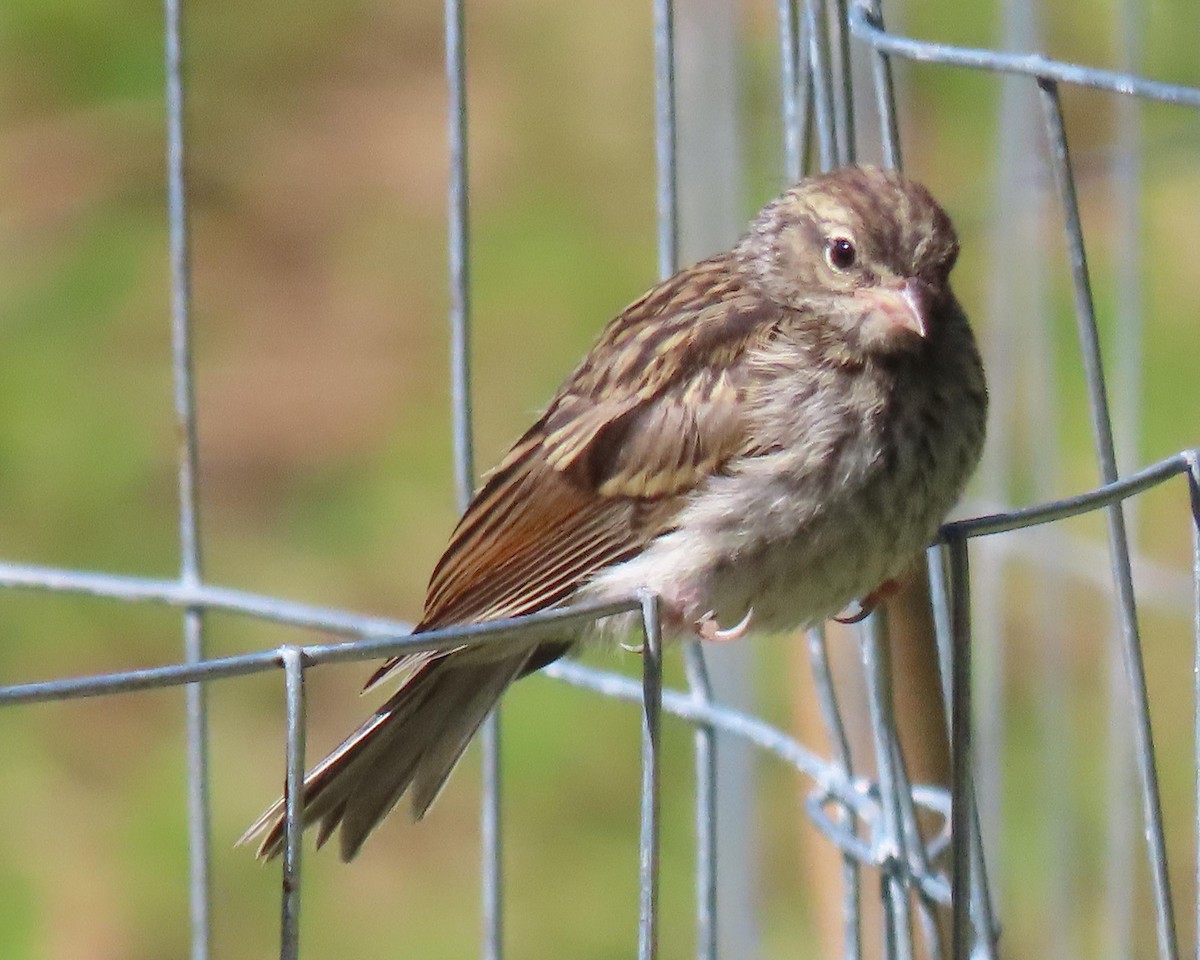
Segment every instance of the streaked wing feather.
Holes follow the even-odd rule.
[[[599,568],[638,549],[648,533],[634,526],[632,504],[620,498],[600,498],[547,465],[540,455],[525,463],[518,486],[523,492],[495,498],[491,509],[506,513],[509,519],[488,532],[468,531],[466,536],[455,536],[445,558],[436,571],[422,623],[423,627],[517,616],[543,608],[568,596],[583,580]]]
[[[658,285],[616,318],[536,423],[489,476],[465,512],[431,578],[420,629],[527,614],[561,603],[598,571],[633,555],[667,528],[689,492],[750,446],[741,418],[744,366],[733,362],[749,348],[772,337],[781,309],[745,287],[726,256],[715,258]],[[386,663],[371,680],[373,684],[405,661]]]

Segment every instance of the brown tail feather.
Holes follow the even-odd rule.
[[[522,675],[532,651],[525,649],[502,659],[477,662],[454,656],[429,662],[408,680],[376,713],[305,777],[303,820],[305,827],[319,822],[318,844],[323,844],[340,825],[340,853],[343,861],[353,858],[370,832],[411,787],[414,817],[421,818],[432,804],[476,731],[509,684]],[[263,814],[237,842],[244,843],[263,833],[258,855],[269,860],[282,852],[284,830],[282,798]]]

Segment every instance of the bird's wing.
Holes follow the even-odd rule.
[[[685,495],[749,446],[743,418],[743,366],[735,362],[748,348],[773,336],[780,309],[745,287],[724,257],[704,262],[656,286],[616,318],[539,419],[491,473],[466,510],[431,578],[419,630],[532,613],[563,601],[596,572],[632,556],[671,525]],[[403,661],[386,663],[368,683],[370,687]]]

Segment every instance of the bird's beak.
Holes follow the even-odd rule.
[[[888,304],[887,315],[897,326],[909,330],[923,338],[928,336],[928,319],[933,297],[932,291],[927,285],[916,279],[908,278],[902,284],[887,289],[884,295]]]
[[[857,290],[855,297],[865,307],[862,319],[872,318],[872,326],[885,340],[898,342],[907,341],[911,344],[913,335],[923,340],[928,338],[930,330],[929,321],[937,294],[934,288],[918,279],[908,278]]]

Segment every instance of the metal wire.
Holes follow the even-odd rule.
[[[448,193],[448,247],[450,294],[450,370],[455,490],[459,510],[466,509],[476,485],[473,457],[470,328],[470,255],[468,117],[466,78],[465,0],[445,0],[445,67],[448,92],[448,140],[450,173]],[[483,760],[480,835],[481,874],[482,952],[483,960],[503,960],[502,837],[500,768],[501,734],[500,707],[495,708],[485,720],[479,733]]]
[[[658,948],[658,900],[660,845],[660,736],[662,701],[662,640],[658,597],[652,594],[640,597],[643,633],[642,655],[643,661],[643,677],[641,695],[642,717],[642,762],[639,879],[639,921],[638,960],[656,960]]]
[[[205,960],[211,942],[205,684],[265,671],[282,671],[286,694],[286,783],[280,955],[298,957],[301,901],[300,799],[305,757],[305,676],[308,669],[328,663],[558,635],[565,625],[637,610],[643,620],[643,674],[640,682],[566,660],[544,671],[559,681],[642,706],[642,760],[638,960],[658,956],[661,714],[695,726],[697,955],[703,960],[717,957],[715,733],[720,731],[771,755],[813,781],[806,808],[813,822],[842,855],[846,958],[862,957],[861,867],[880,870],[885,957],[907,960],[920,942],[931,960],[946,956],[938,929],[937,907],[952,907],[951,958],[996,957],[998,936],[975,801],[971,707],[970,541],[1104,510],[1108,520],[1113,584],[1122,626],[1120,641],[1143,805],[1143,830],[1153,891],[1159,957],[1179,955],[1123,504],[1181,474],[1188,483],[1193,539],[1194,657],[1200,678],[1200,451],[1189,450],[1132,473],[1118,469],[1059,84],[1072,84],[1189,107],[1200,107],[1200,90],[1026,54],[959,48],[886,32],[877,1],[779,0],[785,175],[799,176],[809,152],[810,117],[821,170],[856,157],[850,38],[864,45],[872,66],[885,165],[901,165],[890,57],[1029,77],[1039,92],[1072,271],[1081,355],[1086,376],[1101,485],[1085,493],[949,523],[929,557],[935,624],[951,728],[951,790],[909,782],[891,705],[886,625],[878,615],[868,621],[861,641],[878,777],[857,777],[821,634],[810,634],[809,647],[821,712],[833,743],[833,759],[823,758],[757,717],[714,702],[702,654],[696,644],[686,649],[687,691],[663,690],[658,598],[647,596],[411,635],[407,624],[215,587],[203,580],[199,531],[196,428],[192,376],[181,0],[165,0],[168,189],[175,407],[180,430],[179,475],[181,562],[179,579],[163,580],[0,562],[0,588],[88,594],[122,602],[167,604],[182,609],[185,641],[183,660],[158,667],[0,686],[0,706],[116,695],[130,691],[183,685],[186,689],[192,958]],[[471,440],[466,64],[463,0],[445,0],[447,75],[450,92],[450,316],[456,489],[464,505],[474,485]],[[655,0],[656,108],[659,273],[668,276],[678,265],[673,10],[671,0]],[[503,954],[499,732],[494,719],[485,728],[482,878],[484,958],[499,960]],[[203,654],[203,617],[214,609],[298,628],[332,632],[348,639],[216,658]],[[920,832],[918,812],[944,824],[928,838]],[[1196,766],[1200,772],[1200,705],[1195,720]]]
[[[717,829],[717,778],[715,729],[708,723],[698,723],[694,742],[696,789],[696,932],[698,960],[717,960]],[[706,664],[699,643],[690,643],[684,651],[687,680],[692,699],[700,710],[712,709],[713,695]]]
[[[861,628],[862,657],[867,690],[871,727],[878,774],[878,785],[880,797],[882,834],[880,847],[876,852],[876,860],[883,865],[882,878],[884,909],[884,955],[902,960],[911,960],[913,942],[905,877],[900,865],[909,866],[898,796],[895,741],[897,730],[891,699],[890,661],[885,618],[881,611],[867,618]]]
[[[954,960],[966,960],[971,954],[973,939],[971,925],[971,845],[969,839],[973,826],[970,809],[973,758],[972,743],[970,616],[969,597],[969,561],[965,538],[956,534],[947,537],[950,597],[952,604],[951,620],[953,635],[950,676],[951,704],[951,834],[953,838],[951,875],[952,891],[951,896],[952,918],[951,955]]]
[[[834,769],[839,776],[848,780],[852,778],[852,757],[849,740],[838,703],[827,654],[825,633],[823,627],[807,631],[809,657],[816,682],[817,698],[823,721],[830,734],[832,744]],[[847,852],[843,852],[842,876],[843,892],[844,947],[846,960],[857,960],[862,954],[860,871],[859,860]],[[856,836],[857,824],[853,812],[844,808],[839,811],[835,829]]]
[[[858,0],[849,12],[852,33],[878,51],[920,62],[934,63],[999,73],[1020,74],[1033,78],[1086,87],[1183,106],[1200,107],[1200,89],[1151,80],[1129,74],[1051,59],[1039,54],[1013,54],[992,50],[967,48],[918,40],[887,32],[872,18],[869,0]]]
[[[674,9],[673,0],[654,0],[655,69],[655,126],[658,236],[658,270],[660,278],[666,278],[678,270],[678,231],[677,138]]]
[[[281,958],[291,960],[299,956],[299,926],[302,838],[302,802],[305,765],[305,698],[304,655],[298,648],[289,646],[279,651],[285,677],[287,739],[286,744],[287,762],[285,784],[285,842],[283,854],[282,881]]]
[[[165,0],[165,75],[167,118],[167,196],[171,282],[171,333],[174,400],[179,439],[178,474],[180,554],[180,586],[193,589],[202,582],[198,497],[198,450],[193,379],[191,327],[191,276],[185,154],[182,0]],[[189,860],[189,905],[192,921],[192,960],[207,960],[211,926],[210,825],[206,692],[202,685],[190,685],[185,692]],[[204,658],[204,622],[200,609],[186,609],[183,616],[184,657],[191,664]]]
[[[1192,457],[1188,465],[1189,499],[1192,521],[1193,629],[1193,698],[1194,710],[1193,733],[1193,763],[1196,839],[1197,852],[1196,861],[1196,902],[1193,911],[1200,931],[1200,454]],[[1200,942],[1196,950],[1200,956]]]

